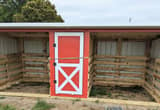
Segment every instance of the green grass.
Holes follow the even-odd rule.
[[[96,100],[95,103],[99,103],[99,100]]]
[[[0,95],[0,99],[5,99],[7,97],[1,96]]]
[[[76,104],[74,103],[77,102],[81,101],[79,98],[77,99],[72,100],[72,104]]]
[[[90,97],[91,96],[103,95],[107,95],[107,91],[106,88],[100,87],[102,88],[94,87],[91,89]]]
[[[112,97],[112,95],[109,91],[107,94],[108,97]]]
[[[16,110],[16,108],[10,105],[4,105],[0,104],[0,110]]]
[[[33,110],[50,110],[51,108],[55,108],[56,107],[55,104],[48,104],[47,102],[40,100],[38,100],[38,101],[32,109]]]

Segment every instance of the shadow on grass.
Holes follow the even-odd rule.
[[[55,104],[49,104],[46,102],[42,100],[38,100],[38,101],[32,109],[33,110],[50,110],[51,108],[55,108],[56,107]]]
[[[0,110],[16,110],[16,108],[10,105],[4,105],[0,104]]]

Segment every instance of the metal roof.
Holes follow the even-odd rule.
[[[138,24],[119,24],[115,25],[117,24],[111,25],[89,25],[77,24],[79,25],[74,24],[58,23],[0,23],[0,29],[116,29],[114,28],[119,29],[134,29],[132,28],[137,29],[160,29],[160,25],[154,24],[155,25],[140,24],[136,25]]]

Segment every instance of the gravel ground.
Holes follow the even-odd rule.
[[[34,105],[36,104],[37,100],[43,100],[47,102],[48,103],[53,104],[57,107],[50,110],[107,110],[107,107],[121,107],[122,109],[123,110],[160,110],[160,108],[154,107],[150,107],[136,106],[122,105],[118,105],[107,103],[108,104],[99,102],[98,101],[92,102],[78,100],[74,99],[76,100],[64,100],[60,99],[46,98],[37,99],[37,98],[20,97],[13,97],[8,96],[4,97],[0,97],[0,103],[3,104],[8,104],[13,106],[17,108],[17,110],[31,110]]]

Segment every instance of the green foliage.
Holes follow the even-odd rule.
[[[19,13],[20,12],[22,7],[26,2],[25,0],[4,0],[5,2],[0,4],[0,22],[9,22],[13,21],[13,18],[14,14]]]
[[[102,88],[97,87],[93,87],[91,90],[90,96],[104,95],[107,95],[107,93],[106,88],[100,87]],[[108,95],[111,95],[111,94],[108,93]]]
[[[18,21],[23,22],[21,21],[26,22],[63,22],[63,18],[62,20],[61,16],[57,15],[57,13],[55,9],[55,6],[51,4],[48,0],[33,0],[28,2],[27,1],[26,5],[23,6],[21,12],[22,13],[18,13],[14,15],[14,19],[16,22],[20,22]]]
[[[34,107],[33,106],[32,110],[50,110],[51,108],[55,108],[55,105],[53,104],[48,104],[47,102],[40,100],[38,100],[38,101]]]
[[[2,4],[0,4],[0,22],[63,22],[63,20],[60,15],[58,15],[56,11],[55,6],[50,3],[49,0],[7,0]]]
[[[15,110],[17,109],[9,105],[1,105],[0,103],[0,110]]]

